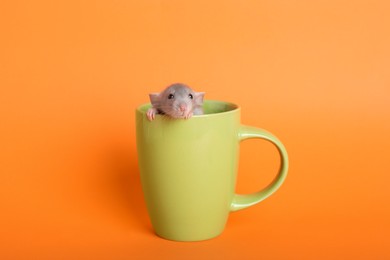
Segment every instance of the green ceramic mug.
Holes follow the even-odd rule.
[[[205,100],[204,105],[204,115],[194,116],[187,120],[179,119],[175,120],[159,115],[153,121],[149,121],[146,116],[146,112],[151,104],[144,104],[136,109],[136,125],[137,149],[142,186],[149,215],[154,229],[157,235],[163,238],[176,241],[196,241],[209,239],[217,236],[222,233],[228,218],[229,212],[239,210],[253,205],[265,199],[277,190],[283,182],[286,176],[288,168],[288,157],[284,146],[276,137],[264,130],[240,124],[240,107],[228,102]],[[241,195],[235,194],[235,188],[238,164],[240,141],[250,138],[260,138],[271,142],[277,147],[281,160],[280,169],[274,180],[266,187],[254,194]]]

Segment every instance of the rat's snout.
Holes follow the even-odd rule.
[[[192,110],[192,108],[191,104],[185,103],[187,102],[183,102],[175,105],[174,113],[175,113],[174,117],[177,118],[188,118],[188,117]]]
[[[180,104],[179,107],[179,109],[181,112],[185,112],[187,107],[185,104]]]

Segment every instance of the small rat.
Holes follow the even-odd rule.
[[[147,117],[150,121],[154,120],[156,114],[163,114],[175,119],[187,119],[195,115],[199,115],[203,114],[202,104],[203,105],[204,92],[196,92],[186,85],[181,83],[176,83],[167,87],[166,89],[159,93],[153,93],[149,94],[150,99],[152,106],[147,112]]]

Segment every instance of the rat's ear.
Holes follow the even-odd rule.
[[[194,99],[196,104],[198,105],[202,105],[203,103],[205,92],[196,92],[194,93],[195,95]]]
[[[160,93],[150,93],[149,96],[152,106],[154,106],[158,105],[160,99],[159,97]]]

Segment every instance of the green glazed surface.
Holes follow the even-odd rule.
[[[204,104],[204,115],[194,116],[187,120],[175,120],[158,114],[155,120],[151,122],[146,118],[146,112],[151,104],[144,104],[136,109],[136,123],[137,149],[142,186],[150,218],[156,234],[166,239],[178,241],[196,241],[209,239],[221,234],[225,226],[229,212],[252,206],[266,198],[278,189],[286,177],[288,166],[288,159],[286,151],[282,143],[270,133],[258,128],[240,125],[240,109],[237,105],[227,102],[206,100]],[[270,141],[277,147],[281,157],[281,167],[275,179],[269,186],[254,194],[242,195],[235,194],[235,188],[238,165],[239,151],[239,143],[243,140],[250,138],[260,138]]]

